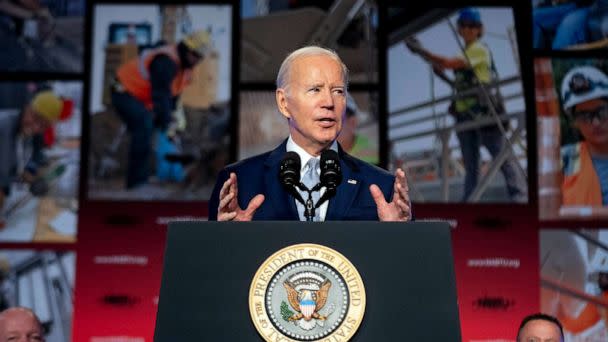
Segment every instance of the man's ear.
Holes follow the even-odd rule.
[[[287,107],[287,94],[285,89],[281,88],[277,88],[275,95],[278,109],[285,118],[290,119],[291,117],[289,111]]]

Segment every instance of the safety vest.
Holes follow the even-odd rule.
[[[563,205],[580,205],[601,206],[602,202],[601,185],[593,164],[587,145],[585,141],[575,144],[562,147],[562,158],[564,177],[562,188]]]
[[[127,92],[144,103],[147,108],[151,110],[153,106],[149,69],[151,62],[159,55],[165,55],[171,58],[178,66],[178,71],[173,80],[171,86],[171,92],[173,96],[178,96],[189,82],[191,77],[191,69],[182,69],[176,45],[168,45],[144,51],[140,56],[132,59],[120,66],[117,72],[117,78]]]
[[[476,41],[466,48],[464,59],[473,64],[471,67],[467,67],[454,70],[454,88],[457,93],[469,91],[477,88],[479,84],[478,78],[483,83],[487,83],[491,80],[490,76],[492,64],[492,60],[489,49],[481,41]],[[482,94],[470,94],[472,95],[460,98],[455,101],[455,111],[459,113],[476,114],[484,113],[488,111],[488,107],[483,105],[481,100]]]

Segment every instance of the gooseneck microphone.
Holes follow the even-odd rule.
[[[338,186],[342,180],[342,173],[338,153],[328,148],[321,153],[320,162],[321,173],[320,174],[320,185],[326,187],[326,191],[319,199],[319,200],[315,206],[317,208],[324,202],[328,200],[335,195]]]
[[[302,197],[298,191],[296,187],[298,187],[300,183],[300,177],[301,163],[299,155],[295,152],[291,151],[286,153],[281,161],[279,169],[279,178],[280,182],[288,193],[292,195],[298,201],[303,204],[305,203]]]

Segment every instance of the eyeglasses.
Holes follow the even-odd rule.
[[[608,105],[604,105],[599,107],[594,110],[588,111],[575,111],[573,114],[574,120],[582,122],[589,124],[593,123],[594,119],[598,118],[598,121],[603,122],[608,120]]]

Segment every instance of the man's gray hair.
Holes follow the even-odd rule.
[[[296,50],[290,53],[283,61],[281,65],[277,76],[276,83],[277,88],[288,89],[290,70],[294,61],[298,58],[312,56],[327,56],[337,61],[341,65],[344,84],[346,88],[348,85],[348,70],[346,66],[335,51],[318,46],[311,45]]]

